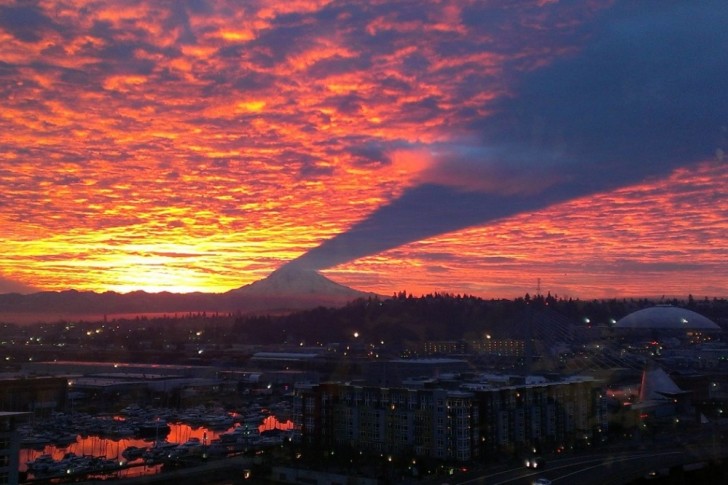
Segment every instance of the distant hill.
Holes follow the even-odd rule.
[[[202,293],[177,294],[168,292],[150,293],[139,291],[128,293],[105,292],[101,293],[71,290],[56,292],[40,292],[23,295],[15,293],[9,294],[0,294],[0,321],[27,323],[42,321],[54,321],[72,319],[100,319],[104,316],[154,314],[181,312],[214,311],[220,302],[219,295]]]
[[[141,291],[126,293],[106,292],[100,293],[71,290],[58,292],[41,292],[24,295],[16,293],[0,294],[0,321],[45,321],[83,317],[87,318],[120,315],[131,315],[188,312],[233,312],[248,313],[281,312],[314,308],[318,306],[341,306],[355,299],[374,295],[338,284],[314,271],[306,270],[286,265],[259,281],[225,293],[149,293]]]

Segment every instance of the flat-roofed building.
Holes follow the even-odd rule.
[[[510,452],[538,447],[546,451],[553,451],[562,446],[577,446],[591,442],[598,434],[607,432],[606,399],[602,398],[599,385],[593,378],[585,377],[551,382],[539,382],[528,384],[497,386],[475,392],[480,408],[482,437],[480,441],[484,454]]]
[[[517,339],[505,338],[500,339],[496,338],[485,338],[481,343],[481,352],[492,355],[503,357],[523,357],[525,354],[525,341]]]
[[[478,409],[473,393],[440,389],[412,389],[359,386],[337,383],[324,383],[299,391],[302,434],[305,443],[324,450],[345,447],[373,454],[389,454],[399,456],[415,456],[462,462],[466,462],[478,455]]]
[[[60,361],[59,361],[49,361],[45,362],[30,362],[23,365],[23,372],[41,375],[66,375],[70,374],[83,375],[119,373],[117,374],[129,374],[171,375],[189,377],[215,377],[217,372],[215,367],[208,366],[135,363],[109,362]]]
[[[426,386],[415,389],[366,386],[338,383],[324,383],[300,389],[298,395],[298,410],[303,442],[317,449],[332,451],[344,447],[373,455],[388,454],[399,457],[420,457],[456,462],[466,462],[479,457],[485,458],[539,448],[545,451],[553,451],[563,446],[587,445],[607,430],[606,399],[601,398],[600,387],[593,378],[585,377],[551,381],[544,379],[528,379],[520,384],[483,383],[469,391],[442,388],[434,379]]]
[[[325,363],[325,359],[318,353],[308,352],[258,352],[253,355],[249,361],[251,366],[261,369],[271,369],[286,370],[290,369],[305,370],[317,369]]]
[[[444,355],[455,354],[463,354],[468,350],[466,342],[459,340],[451,340],[449,341],[428,341],[424,342],[424,350],[426,355],[435,355],[440,354]]]
[[[0,409],[18,412],[32,412],[39,415],[47,415],[54,411],[64,410],[66,404],[68,392],[68,383],[66,378],[62,377],[36,376],[28,376],[20,374],[6,374],[0,376]]]
[[[386,387],[401,387],[404,380],[420,377],[438,377],[443,374],[450,374],[470,371],[470,365],[466,360],[453,358],[418,358],[416,359],[397,359],[367,362],[362,364],[363,376],[367,384]]]

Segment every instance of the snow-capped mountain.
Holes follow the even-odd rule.
[[[315,295],[339,296],[351,299],[364,296],[368,294],[337,283],[312,270],[308,270],[288,265],[274,271],[267,277],[233,291],[251,295],[282,296]]]
[[[265,278],[227,293],[232,298],[232,302],[237,302],[242,306],[250,306],[253,310],[261,306],[273,309],[281,309],[286,308],[293,309],[308,308],[321,305],[326,306],[338,306],[358,298],[364,298],[375,295],[370,293],[362,292],[337,283],[327,278],[315,271],[287,265],[273,272]]]

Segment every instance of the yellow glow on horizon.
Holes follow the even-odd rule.
[[[649,273],[649,266],[667,261],[676,252],[691,254],[693,264],[721,264],[703,248],[726,233],[725,223],[700,210],[700,204],[693,209],[681,206],[681,221],[670,217],[687,193],[694,200],[711,195],[690,189],[690,185],[725,180],[719,166],[709,165],[695,172],[679,171],[651,185],[637,186],[574,201],[530,215],[515,216],[493,225],[453,232],[411,244],[324,271],[326,275],[340,283],[387,296],[403,289],[415,295],[434,292],[457,292],[481,295],[514,296],[530,291],[536,277],[543,279],[544,288],[560,295],[577,295],[589,291],[598,296],[639,295],[648,279],[655,277]],[[303,230],[300,219],[276,227],[244,228],[222,232],[214,225],[222,223],[236,229],[238,220],[221,221],[214,213],[199,212],[187,218],[192,226],[166,227],[162,214],[150,215],[148,222],[137,226],[124,226],[98,231],[74,231],[38,239],[39,226],[17,226],[16,240],[5,239],[0,264],[4,276],[46,290],[74,289],[100,291],[224,292],[263,278],[278,266],[346,229],[345,223],[323,225],[314,219]],[[618,271],[620,260],[648,265],[642,277],[634,274],[628,279],[608,271]],[[689,282],[685,275],[664,279],[665,292],[675,291]],[[695,284],[720,286],[720,275],[700,275]],[[178,219],[188,208],[168,208],[171,222]],[[629,241],[637,237],[642,243],[641,249],[630,249]],[[613,220],[611,227],[600,226],[592,218]],[[682,231],[681,224],[690,226],[680,237],[670,237],[671,231]],[[589,270],[594,258],[604,261],[604,267]],[[652,261],[644,259],[644,247],[649,247]],[[600,294],[600,285],[608,285],[612,292]],[[654,205],[646,205],[645,193],[651,194]],[[2,227],[13,227],[11,221],[0,219]],[[328,187],[314,184],[312,189],[326,191]],[[662,214],[656,221],[647,221],[658,211]],[[308,213],[308,204],[302,204],[297,210]],[[585,251],[585,243],[592,244],[590,252]]]
[[[148,274],[145,278],[137,277],[127,283],[120,283],[109,286],[106,291],[112,291],[120,293],[127,293],[137,291],[144,291],[150,293],[170,292],[171,293],[192,293],[196,292],[213,293],[220,293],[230,290],[225,286],[221,287],[213,284],[209,284],[191,275],[186,276],[182,275],[171,275],[157,272]]]

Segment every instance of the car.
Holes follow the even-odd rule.
[[[533,457],[530,457],[525,460],[525,465],[527,468],[540,469],[545,467],[545,461],[543,457],[537,456]]]
[[[544,477],[536,479],[532,483],[532,485],[551,485],[552,483],[552,481],[546,478],[542,478]]]

